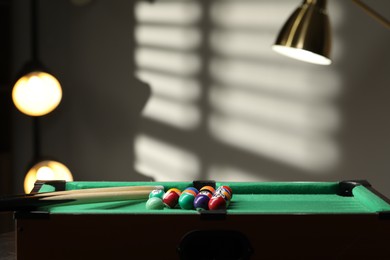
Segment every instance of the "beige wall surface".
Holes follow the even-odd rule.
[[[89,5],[78,6],[64,0],[40,0],[40,58],[62,82],[64,94],[62,102],[56,111],[40,119],[43,154],[64,162],[71,170],[76,180],[180,180],[209,179],[235,181],[336,181],[350,179],[366,179],[381,192],[390,196],[390,93],[390,32],[372,19],[350,1],[328,1],[328,11],[332,25],[333,45],[333,64],[329,66],[312,65],[289,59],[272,52],[270,47],[283,23],[301,1],[244,0],[240,1],[228,0],[201,1],[191,0],[158,0],[152,4],[146,1],[109,0],[93,0]],[[14,169],[17,180],[15,189],[20,190],[26,168],[31,159],[31,119],[15,110],[14,117]],[[29,57],[28,1],[16,0],[14,9],[15,73]],[[389,18],[390,1],[382,0],[368,3]]]

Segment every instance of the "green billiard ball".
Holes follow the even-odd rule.
[[[164,194],[165,194],[164,190],[158,189],[154,189],[156,190],[151,191],[149,195],[149,198],[156,197],[162,199],[163,199]]]
[[[179,204],[182,209],[184,209],[189,210],[194,208],[193,204],[195,197],[193,194],[189,193],[182,193],[182,194],[179,198]]]
[[[159,210],[164,209],[164,204],[162,199],[157,197],[152,197],[151,199],[150,197],[146,203],[146,209],[151,210]]]

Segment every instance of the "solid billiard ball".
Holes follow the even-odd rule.
[[[179,204],[182,209],[184,209],[188,210],[193,209],[193,204],[195,197],[192,193],[184,192],[183,192],[181,196],[179,198]]]
[[[171,208],[175,208],[178,202],[179,197],[180,195],[177,191],[173,190],[168,190],[165,194],[163,198],[163,202],[167,207]]]
[[[149,198],[156,197],[162,199],[163,199],[163,197],[165,193],[163,190],[159,189],[154,189],[156,190],[151,191],[149,195]]]
[[[209,201],[212,196],[210,193],[206,194],[202,193],[200,193],[195,197],[194,202],[194,208],[197,210],[207,210],[209,209],[208,206]]]
[[[160,210],[164,208],[164,204],[161,198],[157,197],[150,197],[146,203],[146,209],[153,210]]]
[[[221,196],[214,196],[209,200],[208,204],[208,208],[211,210],[213,210],[226,209],[227,201]]]

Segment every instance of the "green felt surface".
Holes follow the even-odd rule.
[[[234,183],[217,183],[217,186],[222,185],[229,185],[233,191],[233,197],[228,210],[228,214],[286,214],[290,213],[303,214],[307,213],[311,214],[322,213],[330,214],[371,213],[382,211],[390,210],[390,205],[362,186],[355,187],[353,190],[353,197],[345,197],[337,195],[338,183],[334,182],[287,182],[251,183],[240,182]],[[58,213],[69,214],[179,214],[198,214],[195,210],[170,209],[156,210],[147,210],[145,207],[146,200],[134,200],[132,201],[123,201],[85,204],[77,205],[59,205],[42,208],[42,210],[47,210],[54,214]],[[90,188],[124,186],[147,185],[163,185],[166,190],[173,187],[183,190],[192,184],[191,182],[82,182],[71,182],[66,185],[67,190]],[[50,191],[53,189],[44,185],[40,191]]]

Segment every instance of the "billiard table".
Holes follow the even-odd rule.
[[[37,183],[34,192],[44,192],[104,187],[150,185],[163,185],[166,190],[173,187],[183,190],[189,186],[201,187],[206,184],[218,186],[227,184],[233,191],[233,197],[227,210],[203,211],[164,208],[163,210],[149,210],[145,208],[146,200],[140,200],[91,203],[74,205],[62,204],[41,207],[31,210],[15,211],[17,244],[17,256],[19,260],[30,259],[380,259],[390,259],[390,207],[389,200],[372,188],[368,181],[314,182],[218,182],[207,181],[185,182],[67,182],[51,181]]]

